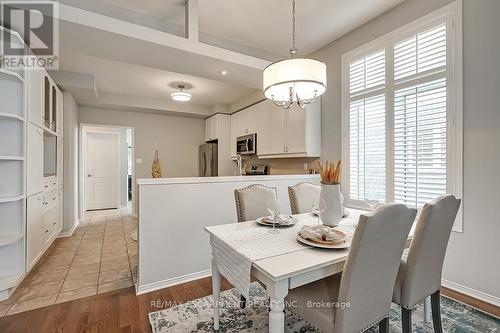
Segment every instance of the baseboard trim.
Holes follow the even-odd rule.
[[[477,300],[477,301],[489,304],[493,307],[500,308],[500,298],[471,288],[452,281],[447,280],[443,279],[442,284],[443,287]],[[474,306],[481,310],[487,312],[494,316],[498,316],[498,311],[492,311],[497,313],[492,313],[491,309],[482,308],[482,306]],[[458,301],[472,305],[465,300],[461,299],[457,299]],[[450,297],[455,298],[451,296],[451,294]]]
[[[78,219],[77,219],[70,230],[66,231],[62,231],[58,236],[57,238],[63,238],[72,236],[74,232],[78,226],[81,221]]]
[[[139,285],[138,283],[136,290],[136,294],[139,295],[151,292],[157,290],[177,285],[207,277],[211,276],[211,270],[202,271],[185,275],[156,282],[144,285]]]

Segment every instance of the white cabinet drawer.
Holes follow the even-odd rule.
[[[43,221],[43,235],[44,247],[47,248],[50,244],[54,237],[53,237],[57,231],[58,206],[54,206],[45,213]]]

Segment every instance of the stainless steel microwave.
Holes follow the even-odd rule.
[[[257,135],[255,134],[249,134],[251,135],[240,136],[242,137],[237,137],[236,144],[236,151],[238,155],[252,155],[257,153]]]

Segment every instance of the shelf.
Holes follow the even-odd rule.
[[[25,120],[24,117],[23,117],[19,115],[10,113],[0,112],[0,118],[4,118],[15,119],[20,121],[24,121]]]
[[[0,247],[10,245],[15,243],[24,238],[24,234],[20,234],[18,235],[7,236],[5,237],[0,237]]]
[[[2,68],[0,68],[0,79],[3,80],[17,81],[24,82],[24,78],[19,74],[15,72]]]
[[[19,195],[19,196],[3,198],[0,198],[0,203],[4,203],[17,201],[22,200],[25,198],[25,195]]]
[[[17,161],[24,161],[25,159],[24,157],[14,156],[0,156],[0,160],[4,160]]]

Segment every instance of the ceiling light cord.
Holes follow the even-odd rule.
[[[296,55],[298,51],[296,47],[296,17],[295,0],[292,0],[292,47],[290,50],[290,54],[292,58]]]

